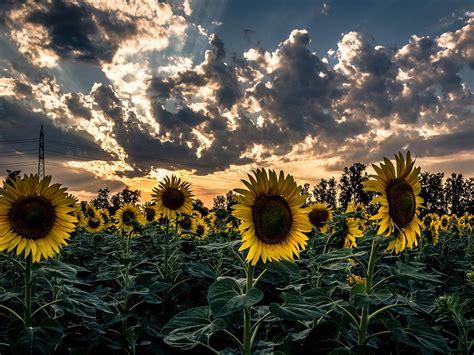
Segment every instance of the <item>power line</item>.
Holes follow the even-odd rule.
[[[14,140],[4,141],[0,141],[0,144],[16,144],[30,142],[36,142],[39,140],[37,139],[22,139],[18,140]]]
[[[181,165],[183,166],[187,166],[191,168],[199,167],[208,168],[212,168],[215,166],[201,163],[193,163],[181,161],[174,159],[167,159],[162,157],[158,158],[155,156],[147,155],[139,153],[134,153],[126,152],[127,155],[133,157],[142,158],[158,162],[167,163],[173,164],[177,166]],[[56,140],[52,140],[48,139],[47,141],[53,144],[57,144],[62,145],[79,148],[88,149],[96,151],[105,152],[105,150],[94,147],[82,145],[78,145],[71,143],[64,142]]]

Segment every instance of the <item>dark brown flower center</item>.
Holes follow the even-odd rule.
[[[88,219],[88,225],[89,227],[94,229],[99,227],[100,225],[100,221],[98,220]]]
[[[174,188],[167,188],[169,189],[165,190],[162,196],[164,206],[172,210],[176,210],[183,206],[185,201],[185,196],[183,192],[178,189]]]
[[[122,222],[126,225],[130,227],[135,219],[135,213],[131,211],[125,211],[122,216]]]
[[[447,220],[446,218],[442,220],[442,226],[445,227],[448,225],[448,218]]]
[[[292,214],[291,209],[285,199],[280,196],[262,196],[257,198],[252,208],[252,216],[256,235],[260,241],[270,244],[275,244],[280,243],[286,239],[291,228],[292,224]]]
[[[182,229],[190,229],[192,225],[192,221],[191,218],[187,217],[186,217],[180,221],[179,224]]]
[[[201,236],[203,235],[205,230],[203,226],[199,225],[198,225],[196,230],[196,234],[200,235]]]
[[[149,223],[150,222],[154,221],[156,214],[156,210],[152,208],[146,208],[145,211],[146,219]]]
[[[431,224],[432,220],[430,216],[426,216],[424,220],[424,225],[425,227],[429,227]]]
[[[326,209],[322,209],[316,208],[310,212],[309,217],[310,222],[316,227],[319,228],[323,227],[325,222],[329,219],[329,213]]]
[[[47,236],[54,226],[56,216],[54,207],[49,200],[40,196],[27,196],[13,203],[12,207],[9,214],[9,218],[14,232],[27,239],[32,239],[34,240],[43,238]]]
[[[403,179],[396,179],[389,183],[385,190],[389,206],[389,212],[390,216],[394,221],[398,228],[406,228],[412,220],[415,215],[416,209],[416,202],[414,193],[409,183]]]

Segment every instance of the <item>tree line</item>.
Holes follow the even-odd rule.
[[[466,212],[474,214],[474,178],[464,178],[462,174],[453,173],[445,179],[443,173],[433,173],[425,171],[420,174],[421,196],[424,200],[424,204],[425,208],[422,213],[434,213],[443,214],[454,213],[461,215]],[[362,182],[369,179],[365,164],[359,163],[355,163],[349,167],[345,167],[342,172],[341,176],[338,181],[333,177],[326,179],[321,179],[316,185],[312,186],[308,183],[304,184],[302,192],[309,195],[308,203],[315,202],[326,203],[334,209],[338,208],[345,210],[350,201],[362,202],[365,206],[370,202],[374,195],[363,190]],[[233,192],[229,191],[226,195],[220,195],[214,198],[213,209],[230,209],[230,207],[237,202],[233,199]]]

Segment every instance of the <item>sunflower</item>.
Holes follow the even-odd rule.
[[[182,216],[181,216],[177,222],[176,221],[179,230],[181,233],[182,234],[186,234],[186,232],[193,231],[195,227],[195,219],[190,216],[186,215]]]
[[[111,219],[109,211],[106,209],[99,209],[98,212],[99,216],[102,218],[105,229],[111,222]]]
[[[129,231],[133,229],[135,223],[141,225],[145,224],[145,218],[139,209],[132,204],[126,203],[116,212],[114,217],[116,224],[117,229],[124,231]]]
[[[263,262],[283,259],[293,261],[295,256],[299,256],[300,251],[305,248],[308,238],[304,233],[311,231],[312,227],[308,217],[309,208],[302,208],[306,200],[306,195],[301,195],[301,186],[298,186],[291,175],[285,176],[282,170],[277,178],[275,171],[271,170],[267,173],[265,169],[258,169],[253,172],[254,176],[248,175],[250,182],[241,180],[249,190],[241,189],[234,189],[237,194],[234,199],[239,203],[232,206],[234,216],[242,221],[239,227],[243,242],[239,251],[249,249],[246,258],[254,266],[261,257]]]
[[[395,155],[396,161],[396,169],[389,159],[384,158],[384,163],[380,163],[380,167],[373,165],[376,175],[371,175],[374,179],[363,182],[365,191],[370,191],[382,194],[372,199],[371,204],[380,203],[381,205],[377,214],[371,217],[372,220],[380,220],[380,226],[376,234],[390,236],[395,230],[396,234],[396,239],[391,241],[387,247],[387,251],[395,251],[395,253],[399,253],[407,247],[411,249],[413,246],[418,244],[416,237],[421,235],[421,229],[422,223],[418,217],[419,212],[423,199],[419,196],[421,189],[419,178],[420,168],[414,168],[415,161],[411,159],[410,152],[407,152],[406,160],[401,153]]]
[[[170,219],[176,218],[178,214],[192,214],[192,195],[189,183],[183,181],[174,175],[172,175],[171,178],[167,177],[164,178],[164,182],[159,183],[159,185],[153,189],[152,197],[156,205],[158,213],[161,213]]]
[[[439,222],[439,216],[435,213],[430,213],[425,215],[422,221],[423,225],[424,228],[426,229],[430,228],[433,223],[435,223]]]
[[[460,228],[460,224],[458,216],[456,214],[452,214],[450,217],[450,223],[453,229],[455,229],[459,230]]]
[[[85,218],[80,206],[77,206],[73,212],[70,214],[72,215],[78,220],[77,225],[78,227],[82,227],[84,226]]]
[[[85,222],[85,226],[84,226],[87,232],[92,233],[98,233],[105,229],[106,228],[106,224],[102,216],[103,215],[98,215],[96,219],[86,218]]]
[[[99,213],[97,209],[91,204],[90,203],[86,205],[84,214],[86,218],[93,219],[97,219],[99,215]]]
[[[315,227],[319,229],[322,233],[326,233],[328,229],[328,224],[326,224],[332,220],[332,210],[327,203],[316,203],[310,206],[310,212],[308,213],[308,217],[311,224]]]
[[[432,245],[435,246],[438,244],[439,240],[439,235],[440,223],[437,221],[433,221],[430,225],[429,229],[429,233]]]
[[[159,214],[158,214],[155,206],[151,205],[145,205],[143,208],[143,213],[145,217],[147,223],[151,223],[157,220],[158,220],[159,216]]]
[[[350,248],[357,247],[356,238],[360,238],[363,236],[363,232],[359,229],[360,225],[358,220],[354,218],[346,218],[342,221],[343,223],[343,230],[342,234],[343,238],[343,248]]]
[[[59,252],[62,245],[67,245],[67,241],[76,226],[77,218],[71,215],[75,208],[73,199],[69,198],[65,192],[67,188],[61,188],[60,184],[50,185],[52,176],[47,176],[40,181],[36,175],[25,176],[23,179],[19,177],[4,186],[0,191],[0,251],[6,250],[11,251],[16,248],[16,254],[24,253],[26,259],[30,254],[33,262],[39,262],[42,258],[47,259]]]
[[[199,219],[202,218],[202,214],[198,211],[197,210],[193,210],[192,213],[193,216]]]
[[[450,217],[446,214],[442,216],[440,220],[440,226],[441,230],[446,231],[448,229],[450,221]]]
[[[198,218],[198,219],[195,220],[194,225],[193,231],[198,239],[202,240],[206,238],[209,231],[209,227],[208,226],[203,219]]]

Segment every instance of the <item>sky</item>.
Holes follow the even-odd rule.
[[[159,179],[174,173],[191,182],[195,196],[211,207],[213,197],[243,185],[240,181],[251,170],[260,167],[281,170],[293,175],[297,182],[315,184],[321,179],[339,175],[344,167],[359,161],[369,166],[400,151],[411,150],[422,170],[474,176],[474,7],[472,1],[444,0],[431,1],[345,0],[309,1],[185,0],[167,1],[145,0],[0,0],[0,177],[5,176],[7,168],[33,174],[37,168],[39,126],[44,126],[46,172],[83,200],[94,198],[98,189],[108,187],[113,193],[127,186],[141,190],[144,202]]]

